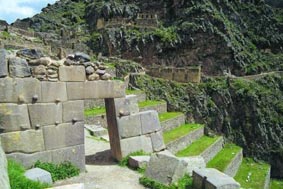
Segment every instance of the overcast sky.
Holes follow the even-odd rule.
[[[52,4],[58,0],[0,0],[0,20],[6,20],[9,24],[13,22],[17,19],[19,18],[21,19],[25,18],[30,17],[38,13],[40,13],[42,8],[46,7],[48,3]]]

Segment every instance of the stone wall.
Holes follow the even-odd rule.
[[[7,160],[4,152],[1,145],[1,140],[0,143],[0,183],[1,189],[10,189],[10,185],[9,180],[7,166],[8,166],[7,164]]]
[[[85,162],[84,143],[84,99],[109,98],[117,98],[125,96],[125,87],[123,82],[108,80],[107,81],[101,80],[90,81],[90,76],[87,77],[87,67],[92,65],[83,60],[83,55],[80,60],[80,64],[68,66],[43,58],[35,59],[30,58],[11,57],[2,49],[0,52],[0,112],[1,119],[0,126],[0,137],[3,148],[9,158],[13,158],[20,162],[26,167],[30,167],[38,160],[58,163],[64,161],[70,161],[84,171]],[[18,51],[17,54],[30,55],[24,52]],[[98,74],[96,79],[101,79]]]
[[[184,68],[166,67],[159,67],[154,66],[149,68],[147,74],[148,74],[153,77],[156,77],[171,80],[184,83],[190,82],[195,83],[200,83],[201,79],[201,67],[188,67]]]

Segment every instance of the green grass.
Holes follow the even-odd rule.
[[[270,189],[283,189],[283,180],[279,180],[273,179],[272,178],[271,183]]]
[[[164,101],[148,100],[147,101],[139,102],[138,104],[139,108],[142,108],[150,106],[154,106],[164,104],[166,104],[166,102]]]
[[[87,116],[91,116],[102,115],[106,113],[106,111],[105,107],[97,107],[95,108],[87,109],[84,111],[84,115]]]
[[[244,158],[242,163],[236,176],[235,175],[235,180],[239,182],[240,183],[242,188],[249,189],[259,189],[264,187],[265,179],[269,169],[270,169],[270,165],[261,162],[259,163],[256,162],[251,159],[247,158]]]
[[[179,138],[180,138],[186,135],[190,132],[192,131],[200,128],[204,126],[203,125],[197,124],[187,124],[183,125],[174,129],[163,133],[163,136],[165,144],[167,144],[172,141],[174,141]]]
[[[32,181],[28,179],[24,176],[25,170],[23,166],[16,162],[12,160],[8,160],[8,172],[10,183],[11,189],[42,189],[50,187],[48,184],[44,184],[39,182]]]
[[[212,168],[218,169],[218,170],[223,172],[225,169],[233,159],[235,156],[241,149],[240,147],[234,144],[225,144],[225,146],[212,160],[208,162],[207,167]]]
[[[203,136],[198,140],[192,143],[191,145],[184,149],[178,152],[177,153],[176,155],[180,157],[195,156],[199,155],[212,144],[220,138],[221,137],[213,137]]]
[[[141,90],[133,90],[127,89],[126,92],[127,95],[132,95],[145,93]]]
[[[59,164],[47,163],[42,162],[38,161],[37,161],[34,166],[35,167],[37,167],[43,169],[47,171],[51,174],[53,182],[58,181],[56,180],[61,180],[79,175],[80,171],[79,168],[78,168],[70,163],[71,162],[63,162]]]
[[[161,122],[174,118],[179,116],[183,114],[184,113],[178,112],[165,112],[167,113],[163,113],[159,114],[159,118],[160,122]]]

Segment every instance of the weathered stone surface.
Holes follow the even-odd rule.
[[[136,169],[137,168],[146,168],[148,163],[150,160],[150,156],[130,156],[129,159],[129,166]]]
[[[162,132],[160,131],[155,133],[150,134],[151,139],[152,143],[153,149],[154,152],[158,152],[165,149],[166,147],[163,140]]]
[[[140,111],[139,110],[137,99],[135,95],[128,95],[124,98],[116,98],[115,100],[116,114],[117,118],[118,116],[122,116],[126,114],[136,114]]]
[[[142,134],[146,134],[161,130],[160,121],[159,123],[158,113],[155,111],[147,111],[145,112],[141,112],[141,118],[142,130]]]
[[[140,114],[133,114],[135,115],[126,116],[119,118],[117,118],[118,127],[119,129],[119,133],[121,138],[127,138],[141,135],[141,125]]]
[[[109,73],[105,73],[103,76],[102,74],[100,78],[103,80],[111,80],[112,78],[112,77]]]
[[[0,97],[0,102],[7,103],[17,103],[21,100],[21,103],[27,103],[38,102],[34,100],[33,99],[34,96],[37,96],[39,101],[41,98],[41,87],[40,83],[41,82],[36,79],[32,78],[19,79],[3,78],[4,79],[0,79],[0,86],[1,90]]]
[[[7,167],[8,165],[7,166],[7,161],[6,156],[3,150],[1,144],[1,140],[0,142],[0,183],[1,189],[10,189],[10,184],[9,180]]]
[[[67,95],[69,100],[81,100],[85,98],[85,83],[83,82],[68,82],[66,83],[67,87]]]
[[[62,66],[60,67],[59,68],[59,75],[60,81],[68,81],[72,82],[81,81],[85,81],[86,79],[86,75],[84,66]]]
[[[166,120],[160,123],[162,127],[163,131],[163,132],[171,130],[175,128],[184,124],[185,124],[185,115],[182,114],[177,117],[171,118],[173,119]]]
[[[93,74],[95,70],[94,69],[92,66],[87,66],[85,70],[86,70],[86,74],[89,75]]]
[[[232,177],[230,177],[223,173],[215,169],[209,168],[205,168],[207,169],[198,169],[193,171],[193,188],[198,189],[204,189],[202,188],[209,189],[238,189],[240,188],[240,184],[235,181]]]
[[[50,64],[51,64],[52,61],[50,57],[41,57],[41,58],[33,60],[30,60],[29,63],[31,65],[42,65],[46,66]]]
[[[121,148],[122,156],[124,157],[131,153],[139,151],[141,151],[141,150],[147,153],[151,153],[153,151],[152,146],[151,140],[150,137],[146,136],[137,136],[139,137],[135,137],[124,139],[121,140]]]
[[[148,164],[145,174],[145,176],[149,178],[157,181],[166,185],[169,185],[176,182],[185,175],[187,166],[187,163],[184,161],[179,159],[168,151],[163,151],[152,155]]]
[[[78,184],[74,184],[61,186],[49,188],[52,189],[85,189],[84,184],[82,183]]]
[[[67,123],[61,124],[57,126],[49,126],[43,127],[43,132],[45,148],[47,150],[51,150],[66,147],[84,144],[84,123],[82,122],[78,122],[73,124],[71,123]]]
[[[64,123],[69,122],[83,121],[84,119],[84,102],[83,100],[79,100],[77,101],[72,101],[64,102],[63,105],[63,121]]]
[[[42,52],[40,50],[34,49],[22,49],[18,51],[17,50],[17,55],[21,57],[23,57],[31,59],[38,59],[44,56]]]
[[[203,158],[204,157],[198,156],[194,156],[196,157],[191,157],[179,158],[182,160],[186,162],[187,164],[187,168],[186,173],[190,176],[192,176],[194,170],[198,169],[202,169],[206,167],[206,164]]]
[[[33,71],[33,75],[46,75],[47,73],[46,67],[42,65],[41,65],[34,67]]]
[[[29,66],[28,65],[27,61],[25,59],[17,58],[19,57],[14,57],[9,59],[9,72],[11,77],[17,77],[22,78],[31,76],[31,71]]]
[[[99,137],[104,136],[108,134],[108,130],[102,127],[103,126],[95,125],[89,125],[85,124],[84,126],[87,131],[90,132],[90,135]]]
[[[25,177],[31,180],[36,181],[43,183],[52,184],[53,182],[52,183],[52,178],[50,172],[47,171],[40,168],[34,168],[27,170],[24,175],[26,176]]]
[[[8,76],[8,64],[6,58],[6,56],[7,54],[5,49],[0,49],[0,78]]]
[[[98,74],[94,73],[90,75],[88,75],[88,80],[91,81],[99,80],[100,78]]]
[[[29,130],[25,131],[22,131],[12,132],[0,134],[1,139],[3,148],[6,153],[19,152],[30,153],[42,151],[44,150],[44,144],[42,131],[40,130],[34,131],[36,130]]]
[[[80,145],[64,148],[53,150],[51,151],[52,161],[52,162],[57,163],[61,163],[65,161],[69,161],[74,165],[78,167],[82,171],[86,170],[85,169],[85,149],[83,144],[81,145]]]
[[[1,115],[0,130],[3,132],[7,132],[24,130],[29,129],[31,128],[29,118],[27,105],[9,104],[0,104],[0,117]]]
[[[57,124],[62,123],[62,103],[54,104],[56,103],[45,103],[47,104],[42,103],[40,104],[32,104],[28,105],[28,107],[30,118],[31,124],[33,128],[40,127],[48,125],[53,125]]]
[[[80,52],[76,52],[74,55],[74,59],[77,61],[88,62],[90,61],[90,56],[84,53]]]
[[[67,101],[67,92],[66,83],[64,82],[41,82],[42,96],[41,102],[62,102]]]
[[[87,116],[85,119],[85,123],[88,124],[92,124],[100,126],[104,128],[107,128],[108,127],[106,115],[104,114],[100,114],[102,115],[91,116]]]

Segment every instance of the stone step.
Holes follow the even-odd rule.
[[[138,103],[140,112],[144,111],[153,110],[157,111],[159,113],[163,113],[167,112],[167,103],[164,101],[147,100],[145,101],[143,101]]]
[[[191,144],[193,142],[197,140],[204,135],[204,126],[199,124],[186,124],[178,127],[169,131],[163,133],[163,137],[168,150],[174,154],[183,149],[187,146]]]
[[[207,163],[207,167],[210,168],[214,168],[232,177],[234,177],[236,174],[241,164],[243,156],[243,152],[242,148],[234,144],[225,144],[224,148],[211,160]]]
[[[244,158],[238,171],[235,177],[234,177],[236,181],[240,183],[242,188],[263,189],[269,189],[270,183],[270,174],[271,168],[269,164],[262,162],[256,162],[253,160],[249,158]]]
[[[90,133],[91,136],[95,136],[100,137],[106,135],[108,135],[108,130],[104,128],[99,125],[89,125],[85,124],[84,126],[86,130]]]
[[[213,137],[203,136],[184,149],[178,152],[177,153],[176,155],[180,157],[197,156],[202,156],[204,159],[206,163],[210,161],[223,147],[223,145],[224,141],[222,136],[217,136]]]
[[[169,131],[175,128],[185,124],[185,115],[183,113],[179,112],[165,112],[167,113],[163,113],[159,114],[159,118],[163,131],[164,132]]]

